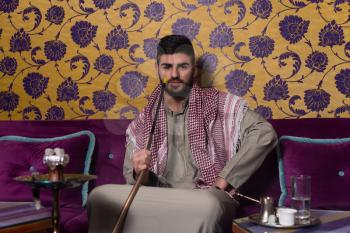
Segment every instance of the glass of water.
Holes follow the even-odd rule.
[[[291,198],[292,196],[292,205],[291,203],[292,208],[296,209],[297,211],[296,215],[295,216],[296,220],[300,222],[303,221],[308,221],[310,218],[311,193],[311,176],[305,175],[301,175],[297,176],[291,176],[292,193]]]

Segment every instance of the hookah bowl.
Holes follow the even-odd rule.
[[[64,180],[63,169],[69,162],[69,158],[68,154],[65,154],[64,149],[58,148],[53,149],[49,148],[45,149],[45,154],[43,159],[43,163],[47,165],[49,169],[49,180],[53,182],[65,181]]]

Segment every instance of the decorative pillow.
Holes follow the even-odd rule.
[[[82,131],[75,133],[59,137],[49,138],[34,138],[18,136],[4,136],[0,137],[0,187],[7,192],[0,192],[0,201],[32,201],[32,191],[30,185],[15,181],[14,178],[21,175],[31,175],[31,172],[48,173],[48,169],[47,165],[43,164],[43,158],[46,148],[63,148],[70,158],[68,165],[64,169],[64,173],[80,173],[89,174],[91,159],[95,144],[95,137],[93,133],[89,131]],[[88,182],[80,187],[74,188],[65,188],[60,191],[60,202],[61,206],[81,205],[85,206],[86,202],[88,189]],[[40,188],[40,195],[43,205],[51,205],[52,201],[52,191],[45,188]]]
[[[281,194],[279,202],[279,206],[289,206],[291,202],[290,198],[291,188],[291,182],[290,177],[294,175],[311,175],[311,208],[326,209],[335,209],[350,210],[350,138],[334,139],[314,139],[301,137],[287,136],[282,136],[279,141],[278,156],[280,185],[281,187]]]

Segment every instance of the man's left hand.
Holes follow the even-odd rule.
[[[218,177],[215,182],[213,186],[215,186],[221,189],[221,190],[225,190],[227,188],[228,184],[228,182],[224,179],[220,177]]]

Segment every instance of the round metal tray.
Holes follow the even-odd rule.
[[[291,226],[283,226],[279,224],[273,224],[263,223],[260,221],[261,217],[259,213],[251,215],[247,218],[251,221],[257,224],[262,226],[274,228],[289,229],[294,229],[298,228],[309,227],[317,225],[321,223],[320,219],[314,216],[311,216],[310,219],[307,223],[303,223],[303,224],[296,222],[296,224]]]
[[[19,176],[14,178],[14,180],[26,183],[33,185],[36,185],[40,187],[53,188],[61,188],[65,187],[72,188],[80,186],[83,183],[87,181],[92,180],[97,178],[98,177],[94,175],[76,174],[64,174],[64,180],[62,181],[53,181],[49,180],[49,175],[47,174],[41,174],[33,176],[31,175]]]

